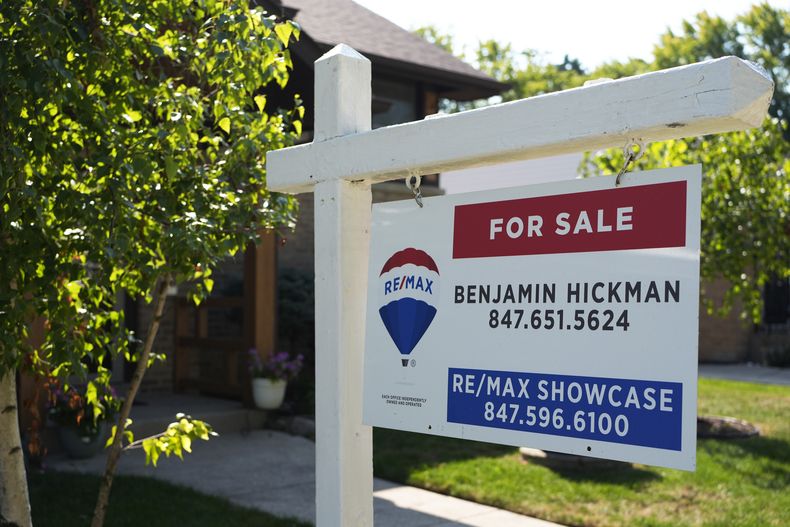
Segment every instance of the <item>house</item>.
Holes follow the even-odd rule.
[[[269,354],[276,346],[294,349],[312,348],[310,315],[312,309],[313,245],[312,195],[300,196],[300,215],[296,231],[264,235],[262,245],[249,248],[243,256],[223,263],[215,272],[215,283],[213,295],[197,309],[176,293],[169,299],[154,351],[168,355],[167,362],[155,364],[146,375],[142,389],[144,393],[198,389],[201,393],[236,398],[249,396],[246,363],[246,351],[252,347]],[[504,91],[507,87],[441,49],[350,0],[284,0],[258,2],[270,12],[295,20],[302,28],[300,40],[290,48],[294,69],[288,87],[267,94],[267,105],[288,107],[296,94],[300,94],[305,106],[303,141],[312,140],[314,88],[313,62],[338,43],[347,43],[372,60],[373,128],[421,119],[437,112],[440,98],[464,101],[491,97]],[[127,297],[124,308],[128,326],[139,334],[144,332],[152,315],[151,306]],[[408,198],[412,194],[400,181],[374,185],[374,202]],[[278,270],[291,287],[278,311],[276,297]],[[131,367],[121,360],[113,368],[114,383],[130,379]],[[422,178],[423,195],[439,194],[438,176]],[[278,344],[277,328],[282,330]]]

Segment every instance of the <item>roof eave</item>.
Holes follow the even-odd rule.
[[[363,50],[358,50],[371,60],[374,70],[380,73],[395,75],[421,81],[434,85],[441,96],[459,101],[467,101],[487,98],[498,95],[511,88],[508,84],[483,76],[478,77],[404,61],[397,60],[368,53]],[[316,42],[319,48],[326,50],[331,49],[332,45],[328,43]]]

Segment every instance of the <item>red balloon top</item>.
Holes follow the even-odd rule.
[[[392,269],[407,264],[411,264],[424,267],[439,274],[438,268],[434,260],[425,252],[421,250],[413,248],[407,248],[397,252],[390,257],[383,266],[380,276]]]

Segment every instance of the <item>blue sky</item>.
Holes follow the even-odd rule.
[[[587,69],[613,59],[624,60],[630,57],[649,58],[654,44],[667,27],[678,29],[683,19],[692,19],[695,13],[705,10],[729,19],[748,10],[753,2],[742,0],[663,0],[659,1],[585,0],[542,0],[538,1],[516,0],[490,0],[473,2],[466,0],[355,0],[361,4],[407,29],[432,24],[453,37],[471,53],[477,41],[492,38],[512,43],[514,50],[535,49],[545,54],[544,58],[550,62],[559,62],[566,53],[581,60]],[[788,2],[771,0],[770,4],[787,8]]]

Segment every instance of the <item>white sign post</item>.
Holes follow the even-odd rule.
[[[729,57],[442,117],[369,131],[371,98],[369,61],[342,43],[315,62],[316,117],[314,142],[269,153],[267,179],[270,190],[290,193],[315,192],[316,323],[317,521],[319,526],[373,525],[372,498],[371,428],[362,425],[362,380],[371,193],[371,183],[509,161],[620,146],[635,138],[646,142],[745,129],[761,125],[774,88],[766,73],[739,59]]]

